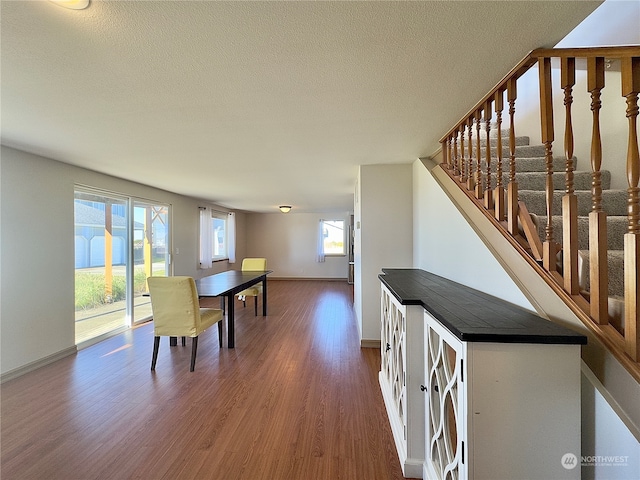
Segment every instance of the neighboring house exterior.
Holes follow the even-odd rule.
[[[105,215],[104,204],[76,199],[74,204],[75,230],[74,236],[75,252],[75,268],[105,267]],[[124,209],[116,205],[112,217],[113,253],[112,265],[124,265],[126,260],[126,220]],[[138,223],[137,228],[142,228]]]
[[[105,266],[105,204],[103,203],[76,199],[74,203],[74,230],[75,268],[78,269]],[[112,205],[112,265],[122,265],[126,264],[127,248],[127,223],[125,205]],[[134,239],[142,239],[144,234],[144,224],[134,220]],[[136,264],[144,261],[142,248],[134,248],[134,260]]]

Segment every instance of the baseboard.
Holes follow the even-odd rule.
[[[278,277],[268,276],[268,281],[320,281],[343,282],[347,282],[347,278],[330,277],[326,278],[322,277]]]
[[[3,383],[7,381],[18,377],[32,371],[66,357],[77,353],[77,348],[75,345],[68,348],[43,358],[38,360],[14,369],[0,375],[0,383]]]
[[[360,347],[363,348],[373,348],[380,349],[381,347],[381,341],[379,340],[372,340],[362,339],[360,342]]]

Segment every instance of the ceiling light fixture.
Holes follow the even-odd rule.
[[[292,207],[288,205],[283,205],[279,206],[279,208],[282,213],[288,213],[291,209]]]
[[[90,0],[49,0],[55,4],[69,9],[80,10],[87,8],[89,6]]]

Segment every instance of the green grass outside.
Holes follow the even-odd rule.
[[[75,271],[75,309],[76,311],[94,308],[110,303],[125,300],[126,296],[126,280],[124,276],[113,276],[112,287],[112,296],[110,299],[105,296],[105,275],[79,271]],[[144,270],[137,268],[134,272],[134,293],[141,293],[146,291],[146,276]],[[153,273],[159,275],[163,275],[165,271],[161,270]]]

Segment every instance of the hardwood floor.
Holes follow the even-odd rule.
[[[254,316],[252,298],[244,309],[239,301],[236,305],[236,349],[226,348],[219,349],[216,326],[200,336],[195,373],[189,373],[190,344],[169,348],[167,338],[162,338],[156,371],[150,372],[153,332],[148,324],[95,345],[69,357],[1,385],[1,479],[272,479],[402,479],[401,471],[378,383],[379,350],[360,348],[352,303],[352,289],[347,283],[315,281],[269,281],[269,317]]]

